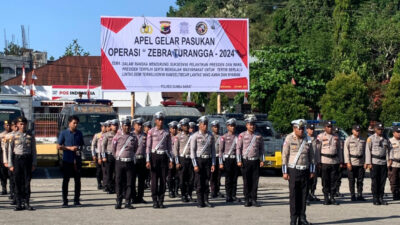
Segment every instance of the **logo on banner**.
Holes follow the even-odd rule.
[[[163,34],[167,34],[171,33],[171,28],[170,26],[171,22],[169,21],[160,21],[161,27],[160,32]]]
[[[189,32],[189,24],[186,22],[181,22],[180,25],[180,34],[188,34]]]
[[[140,32],[143,34],[151,34],[153,33],[153,29],[150,25],[146,24],[145,24],[141,27]]]
[[[206,23],[204,22],[201,22],[197,23],[196,27],[196,31],[199,35],[203,35],[207,33],[208,27]]]

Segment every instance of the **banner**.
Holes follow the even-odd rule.
[[[53,85],[52,88],[52,100],[70,100],[79,99],[81,94],[82,98],[87,98],[87,95],[89,91],[90,93],[90,97],[94,99],[101,99],[102,97],[102,92],[100,87],[96,86],[89,86],[89,90],[87,85]]]
[[[102,69],[102,90],[107,91],[154,92],[249,92],[249,56],[248,19],[183,18],[115,17],[101,17],[101,47]]]

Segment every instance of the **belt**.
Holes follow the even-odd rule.
[[[119,156],[116,160],[123,162],[131,162],[135,160],[132,158],[119,158]]]
[[[144,157],[144,155],[136,155],[136,157],[135,155],[136,159],[143,159]]]
[[[31,156],[31,154],[15,154],[15,157],[20,158],[25,158]]]
[[[208,159],[211,158],[211,155],[201,155],[200,158],[204,159]]]
[[[399,163],[400,163],[400,159],[392,159],[392,161]]]
[[[386,156],[382,156],[371,154],[372,156],[372,158],[383,160],[386,160]]]
[[[321,153],[321,157],[322,156],[330,158],[334,158],[337,157],[337,154],[327,154]]]
[[[225,158],[229,158],[234,159],[236,158],[236,155],[224,155]]]
[[[259,159],[259,157],[248,157],[243,159],[246,159],[244,160],[254,161]]]
[[[353,158],[362,159],[363,157],[363,155],[354,155],[350,154],[350,157]]]
[[[299,165],[289,164],[288,167],[294,169],[301,170],[305,170],[309,168],[308,166],[303,165]]]
[[[186,155],[184,156],[180,156],[181,158],[185,158],[186,159],[191,158],[190,155]]]
[[[163,155],[167,153],[163,150],[154,150],[151,152],[159,155]]]

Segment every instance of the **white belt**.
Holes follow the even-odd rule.
[[[136,159],[143,159],[144,157],[144,155],[136,155]]]
[[[207,159],[211,158],[211,156],[209,155],[201,155],[200,158]]]
[[[167,153],[163,150],[154,150],[151,152],[159,155],[161,155],[165,154]]]
[[[224,155],[225,158],[229,158],[234,159],[236,158],[236,155]]]
[[[248,157],[243,159],[246,159],[244,160],[254,161],[259,159],[259,157]]]
[[[132,158],[117,158],[116,160],[123,162],[130,162],[135,160]]]
[[[191,158],[190,155],[184,155],[186,156],[180,156],[183,158],[187,158],[185,159]]]
[[[288,167],[294,169],[301,170],[305,170],[309,168],[308,166],[304,166],[300,165],[289,164]]]

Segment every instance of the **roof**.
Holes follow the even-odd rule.
[[[35,86],[58,85],[87,85],[88,74],[90,68],[90,72],[91,78],[90,85],[97,86],[101,85],[101,56],[66,56],[55,61],[47,64],[39,68],[35,69],[35,74],[38,78],[35,82]],[[21,85],[22,75],[21,75],[6,81],[2,82],[1,85],[7,85],[11,86],[16,85]],[[31,84],[32,71],[26,74],[27,85]]]

